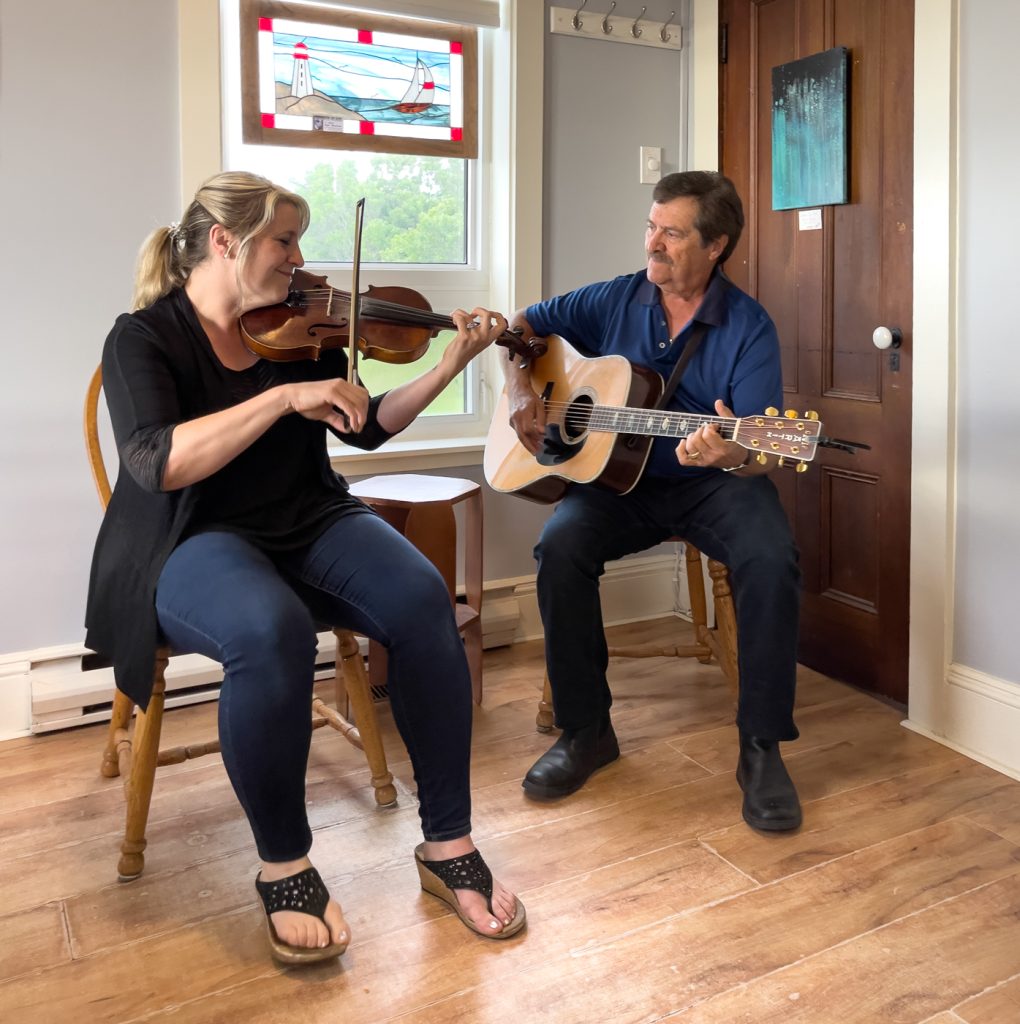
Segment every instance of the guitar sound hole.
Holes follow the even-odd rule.
[[[569,442],[575,441],[586,433],[591,419],[594,402],[590,395],[582,394],[572,401],[565,412],[562,427],[562,432],[565,440]]]
[[[571,401],[564,414],[561,423],[551,422],[547,424],[542,447],[536,457],[539,464],[549,466],[561,464],[576,456],[584,447],[586,435],[591,418],[594,401],[590,395],[583,395]]]

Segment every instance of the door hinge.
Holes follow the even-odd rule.
[[[720,64],[726,64],[728,60],[728,23],[720,24],[719,35],[719,60]]]

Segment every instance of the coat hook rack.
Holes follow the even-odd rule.
[[[607,13],[599,19],[596,12],[595,17],[583,19],[579,16],[589,0],[582,0],[577,7],[550,7],[550,32],[642,46],[680,50],[683,44],[683,31],[681,26],[674,24],[675,11],[671,11],[661,27],[645,32],[648,23],[645,16],[648,7],[642,6],[637,17],[616,14],[617,2],[612,0]],[[672,25],[673,31],[666,31]]]

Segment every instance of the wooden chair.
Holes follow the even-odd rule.
[[[688,586],[694,629],[694,642],[689,644],[672,644],[652,643],[624,646],[610,646],[608,652],[610,657],[693,657],[705,665],[715,658],[736,702],[739,691],[736,618],[728,570],[723,563],[709,559],[707,565],[713,588],[715,624],[708,626],[707,605],[700,550],[684,541]],[[535,724],[539,732],[550,732],[554,724],[551,688],[547,672]]]
[[[165,695],[165,672],[171,652],[163,646],[156,653],[151,697],[147,710],[137,709],[133,736],[129,728],[135,705],[123,692],[115,691],[110,727],[100,769],[103,777],[122,777],[127,805],[125,834],[118,864],[118,878],[124,882],[138,877],[144,869],[145,834],[156,768],[220,751],[218,739],[159,750]],[[396,803],[396,791],[387,764],[367,674],[357,637],[347,629],[333,628],[336,643],[335,710],[316,697],[312,700],[313,730],[328,724],[365,753],[378,806],[388,806]],[[103,509],[111,498],[111,489],[101,450],[98,429],[98,406],[102,383],[102,367],[97,368],[88,386],[84,414],[84,429],[89,463]],[[340,712],[348,698],[357,727]]]

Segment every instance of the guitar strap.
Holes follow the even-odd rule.
[[[674,393],[687,366],[704,338],[709,326],[702,321],[696,322],[681,354],[666,384],[662,394],[653,408],[664,409]]]
[[[654,408],[663,410],[673,395],[688,364],[703,340],[709,325],[701,321],[696,321],[690,336],[665,386],[663,393]],[[732,284],[721,270],[716,270],[717,275],[724,289],[728,289]]]

